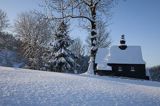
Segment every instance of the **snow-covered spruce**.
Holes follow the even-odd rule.
[[[68,49],[69,47],[72,43],[73,42],[68,34],[68,26],[66,22],[62,21],[59,25],[54,36],[54,40],[56,40],[50,44],[51,52],[49,54],[48,63],[50,65],[47,65],[50,71],[62,72],[73,73],[74,73],[74,69],[75,63],[74,59],[75,57],[73,53]]]

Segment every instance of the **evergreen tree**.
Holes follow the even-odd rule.
[[[57,29],[55,34],[54,41],[51,45],[52,47],[53,45],[53,47],[52,51],[50,55],[52,55],[50,59],[49,57],[50,70],[53,71],[59,72],[74,73],[74,68],[75,64],[74,60],[74,56],[70,50],[68,49],[69,47],[72,43],[73,42],[68,34],[68,26],[66,22],[65,21],[61,21]]]

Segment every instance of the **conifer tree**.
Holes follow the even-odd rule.
[[[74,60],[74,56],[68,48],[69,48],[69,47],[72,43],[73,42],[68,34],[68,26],[67,22],[63,21],[61,21],[57,29],[54,37],[54,42],[50,45],[53,46],[52,58],[49,59],[50,67],[51,69],[49,70],[59,72],[74,73],[74,68],[75,64]]]

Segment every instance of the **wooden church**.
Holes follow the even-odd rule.
[[[96,71],[95,73],[100,75],[117,76],[126,77],[142,79],[148,79],[148,76],[147,78],[146,73],[145,62],[142,57],[141,47],[139,46],[130,46],[126,45],[126,43],[124,35],[121,36],[120,45],[114,46],[109,47],[111,48],[100,48],[97,53],[95,61],[96,63]]]

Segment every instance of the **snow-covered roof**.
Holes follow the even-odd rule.
[[[95,61],[96,64],[97,62],[97,69],[100,70],[111,70],[111,67],[107,65],[108,63],[115,64],[145,64],[145,60],[144,62],[142,55],[141,48],[140,46],[126,46],[128,47],[124,50],[122,50],[118,47],[120,46],[112,46],[109,48],[100,48],[98,49]]]
[[[99,48],[97,52],[96,59],[95,58],[95,63],[97,63],[97,69],[100,70],[111,70],[111,67],[107,65],[107,63],[106,59],[105,59],[109,51],[109,49],[107,48]]]
[[[112,46],[110,49],[109,54],[107,58],[107,63],[123,64],[145,64],[145,62],[142,57],[141,47],[139,46],[126,46],[128,47],[124,50],[122,50],[118,47],[120,46]]]
[[[112,70],[111,66],[108,66],[106,62],[105,62],[101,64],[97,64],[97,70],[102,70],[111,71]]]
[[[107,55],[109,51],[109,49],[107,48],[98,48],[98,50],[96,56],[95,63],[100,64],[98,63],[102,63],[106,61],[105,58]]]

